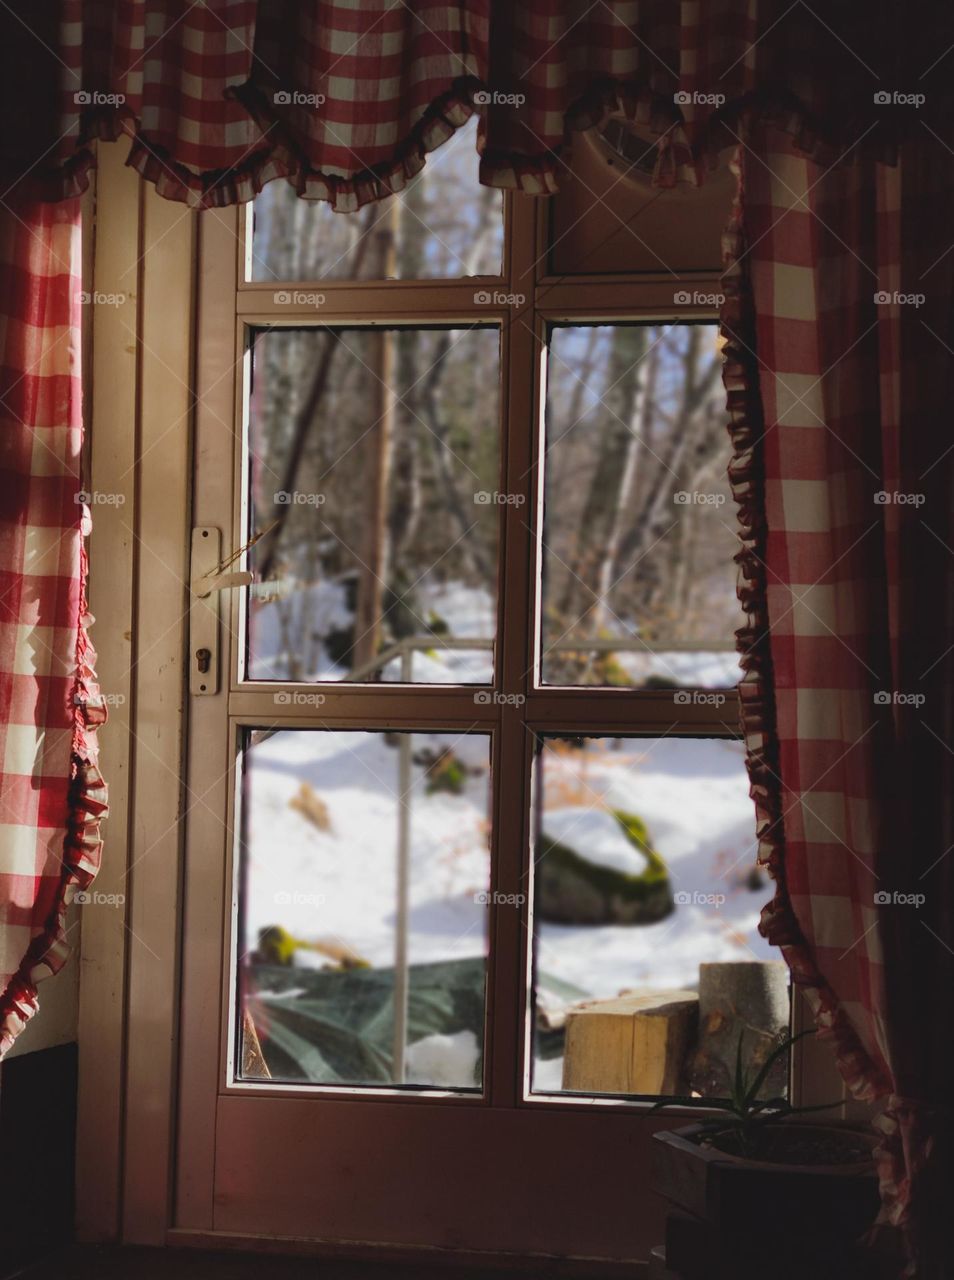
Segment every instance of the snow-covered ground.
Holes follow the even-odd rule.
[[[346,604],[344,586],[330,580],[307,588],[288,583],[284,600],[250,601],[248,678],[258,680],[287,680],[289,669],[281,630],[280,611],[291,609],[296,618],[303,609],[309,616],[308,630],[321,636],[354,623]],[[445,621],[451,637],[492,642],[495,636],[495,606],[488,592],[454,583],[447,584],[425,579],[415,586],[418,610],[425,623],[434,615]],[[429,636],[423,624],[419,630],[428,647],[414,653],[411,680],[420,683],[484,684],[492,681],[492,652],[489,648],[461,649],[443,647],[441,635]],[[318,658],[303,678],[310,681],[339,681],[348,678],[348,668],[332,662],[320,644]],[[386,681],[402,681],[401,659],[394,659],[383,668],[382,678]],[[298,628],[292,626],[292,635],[298,635]]]
[[[606,810],[617,807],[640,815],[670,871],[678,905],[671,917],[649,926],[537,926],[537,965],[542,972],[596,996],[611,996],[628,987],[693,987],[701,961],[775,958],[756,930],[759,910],[770,895],[767,884],[753,892],[743,881],[755,861],[754,818],[739,741],[670,738],[596,740],[583,752],[557,742],[545,750],[543,760],[544,825],[547,833],[602,861],[632,867],[638,858]],[[375,966],[390,967],[394,960],[400,751],[381,734],[335,731],[280,731],[250,747],[247,777],[246,950],[253,949],[260,928],[278,923],[302,941],[324,940],[343,945]],[[414,765],[412,788],[405,800],[410,812],[409,956],[411,964],[485,955],[487,909],[481,898],[489,884],[488,824],[489,750],[486,736],[413,735],[413,753],[451,747],[470,769],[462,795],[428,791],[424,765]],[[453,1083],[477,1048],[453,1037],[431,1037],[416,1048],[416,1065],[432,1083]],[[328,809],[328,830],[321,830],[290,805],[305,782]],[[540,1064],[535,1087],[559,1085],[559,1059]],[[327,964],[320,954],[299,949],[296,964]]]
[[[250,599],[249,678],[259,680],[287,680],[289,669],[279,612],[291,610],[296,619],[304,612],[308,617],[307,633],[321,637],[354,621],[346,605],[344,585],[332,580],[303,588],[290,581],[280,584],[285,598]],[[735,651],[664,651],[650,653],[637,642],[632,650],[614,650],[614,658],[636,686],[654,676],[676,684],[715,688],[734,685],[741,676]],[[446,624],[448,637],[492,642],[496,634],[495,601],[486,590],[424,577],[415,585],[416,607],[424,623],[435,616]],[[427,647],[414,652],[411,679],[419,683],[489,683],[493,680],[492,654],[489,648],[467,650],[444,647],[442,635],[429,636],[423,623],[419,632]],[[338,681],[348,678],[348,669],[331,661],[320,643],[317,658],[302,678],[309,681]],[[401,661],[395,658],[382,669],[384,681],[402,681]],[[576,642],[571,630],[560,642],[570,647]],[[289,630],[296,641],[302,630],[294,624]]]

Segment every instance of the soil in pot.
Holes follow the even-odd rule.
[[[872,1156],[872,1139],[867,1135],[850,1131],[812,1126],[786,1125],[766,1125],[744,1144],[739,1133],[732,1130],[713,1135],[701,1135],[700,1144],[734,1157],[769,1163],[805,1167],[870,1165]]]

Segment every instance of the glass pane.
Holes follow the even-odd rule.
[[[659,688],[731,686],[740,678],[732,633],[744,621],[735,592],[738,542],[726,469],[730,454],[716,325],[576,325],[554,328],[550,336],[546,409],[545,513],[543,531],[542,679],[544,683]]]
[[[534,853],[533,1090],[587,1094],[726,1096],[741,1033],[745,1064],[760,1065],[789,1027],[788,968],[756,930],[761,909],[772,893],[766,874],[758,866],[743,744],[735,739],[547,737],[540,747],[535,780],[537,833]],[[780,1096],[788,1086],[784,1062],[769,1074],[767,1096]]]
[[[481,1088],[487,954],[490,820],[489,737],[477,735],[306,730],[249,731],[245,749],[241,825],[239,937],[240,1076],[333,1085],[440,1087],[461,1091]]]
[[[283,681],[380,680],[431,683],[487,683],[492,679],[496,610],[499,448],[499,330],[475,327],[468,329],[273,329],[254,333],[248,437],[250,536],[261,535],[248,554],[257,581],[248,604],[247,678]]]
[[[251,275],[252,281],[332,281],[374,279],[454,278],[501,275],[503,242],[503,192],[479,185],[475,117],[428,157],[424,167],[397,196],[368,204],[354,213],[334,213],[327,202],[299,200],[289,182],[270,182],[254,200]]]

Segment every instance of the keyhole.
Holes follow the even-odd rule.
[[[201,648],[196,651],[195,655],[198,672],[202,674],[208,673],[210,669],[211,657],[211,651],[207,648]]]

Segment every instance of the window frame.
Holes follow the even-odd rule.
[[[725,688],[726,703],[674,703],[671,691],[547,685],[540,680],[540,609],[543,490],[540,471],[545,442],[546,363],[550,328],[557,324],[718,320],[711,307],[673,302],[676,292],[717,293],[719,273],[628,272],[616,276],[548,276],[550,218],[546,203],[504,193],[502,276],[435,280],[251,281],[252,205],[241,214],[235,252],[235,351],[247,353],[249,331],[267,324],[283,326],[498,324],[501,344],[500,492],[523,495],[523,505],[502,504],[499,510],[497,626],[494,683],[487,685],[258,681],[241,678],[234,651],[225,664],[232,739],[244,725],[270,723],[283,727],[418,728],[439,725],[458,732],[468,728],[492,732],[494,817],[491,856],[492,892],[526,896],[521,911],[491,905],[483,1090],[481,1095],[450,1095],[464,1104],[646,1108],[645,1100],[530,1091],[532,1048],[532,782],[537,739],[548,733],[739,737],[736,690]],[[340,1096],[433,1097],[433,1092],[287,1084],[251,1084],[235,1077],[234,969],[225,995],[230,1033],[221,1065],[227,1090]],[[240,446],[234,450],[232,546],[241,545],[247,486],[246,462]],[[292,705],[276,718],[272,698],[275,688],[321,691],[325,698],[320,717],[305,705]],[[246,357],[236,363],[237,440],[246,440],[245,403]],[[274,293],[312,293],[319,288],[324,298],[318,316],[313,305],[276,302]],[[489,289],[502,296],[521,295],[526,301],[516,306],[474,302],[475,292]],[[243,602],[232,593],[230,631],[244,635]],[[496,701],[474,703],[478,692],[521,696],[523,705]],[[234,890],[228,936],[234,932]]]

